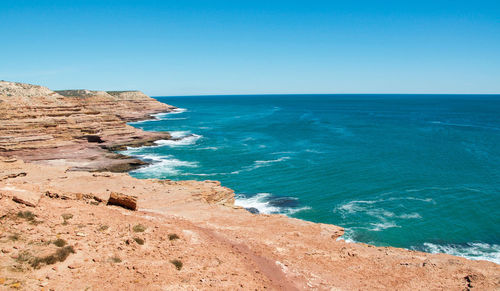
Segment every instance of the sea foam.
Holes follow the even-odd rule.
[[[152,162],[152,164],[142,168],[132,171],[135,173],[147,173],[148,177],[155,178],[162,178],[169,174],[173,176],[178,175],[182,172],[179,168],[193,168],[199,166],[197,162],[182,161],[177,159],[172,156],[166,156],[150,155],[144,154],[146,155],[138,155],[141,159]]]
[[[176,114],[184,113],[188,110],[184,108],[175,108],[174,110],[170,112],[166,112],[154,114],[152,116],[159,120],[165,120],[163,119],[169,115]]]
[[[287,202],[294,201],[293,206],[298,205],[297,198],[293,197],[274,197],[269,193],[259,193],[254,196],[248,197],[244,195],[240,194],[236,195],[235,205],[243,207],[247,209],[252,208],[258,209],[259,213],[266,214],[279,214],[292,215],[302,211],[310,210],[312,208],[308,206],[296,207],[291,207],[281,206],[288,204]]]
[[[434,253],[445,253],[453,255],[475,260],[484,260],[491,261],[495,263],[500,264],[500,245],[496,244],[491,244],[475,242],[474,243],[458,244],[448,244],[444,245],[431,243],[424,243],[423,247],[413,248],[412,249],[422,250],[427,252]]]
[[[158,140],[154,142],[156,145],[161,146],[168,146],[172,147],[183,146],[192,145],[196,143],[199,139],[203,137],[202,135],[192,134],[187,136],[176,139],[166,140]]]
[[[257,209],[260,213],[267,214],[280,213],[280,208],[270,205],[268,198],[272,195],[268,193],[259,193],[254,196],[250,197],[246,197],[242,195],[236,195],[235,205],[240,206],[246,208],[253,208]]]

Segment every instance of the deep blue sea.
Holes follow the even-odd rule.
[[[176,140],[157,141],[157,146],[130,149],[125,152],[153,163],[130,174],[136,177],[181,180],[220,180],[222,184],[235,190],[238,205],[257,209],[262,213],[279,213],[310,221],[335,224],[346,228],[345,240],[434,252],[444,252],[476,259],[486,259],[500,264],[500,95],[261,95],[257,96],[214,96],[156,97],[160,101],[179,107],[175,113],[155,115],[159,120],[131,123],[147,131],[171,131]]]

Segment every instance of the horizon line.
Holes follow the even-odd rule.
[[[262,94],[198,94],[176,95],[148,95],[151,97],[200,97],[223,96],[278,96],[289,95],[293,96],[314,95],[433,95],[452,96],[456,95],[465,96],[469,95],[488,96],[500,96],[500,93],[264,93]],[[142,91],[143,90],[137,90]]]

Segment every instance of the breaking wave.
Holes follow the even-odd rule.
[[[475,242],[476,243],[454,244],[444,244],[424,243],[423,246],[418,247],[414,247],[411,249],[418,250],[433,253],[444,253],[453,255],[463,257],[474,260],[485,260],[500,264],[500,245],[496,244],[492,244]]]
[[[173,111],[169,112],[159,113],[151,115],[156,118],[158,120],[165,120],[165,118],[169,115],[178,114],[183,113],[187,111],[187,109],[183,108],[175,108]]]
[[[238,174],[242,172],[250,171],[263,167],[269,166],[272,164],[282,162],[290,159],[290,157],[286,156],[273,160],[260,160],[254,161],[254,163],[252,165],[244,167],[242,169],[235,171],[231,172],[231,174]]]
[[[133,173],[140,173],[147,174],[151,178],[163,178],[168,175],[179,175],[181,172],[180,168],[194,168],[199,166],[197,162],[192,162],[179,160],[170,155],[163,156],[159,155],[149,154],[138,154],[134,155],[140,158],[145,161],[152,163],[147,166],[133,171]]]
[[[161,146],[168,146],[172,147],[183,146],[192,145],[196,143],[199,139],[203,137],[202,135],[192,134],[183,137],[177,138],[176,139],[173,135],[171,136],[175,138],[174,139],[168,140],[158,140],[154,142],[156,145]]]
[[[269,193],[259,193],[255,195],[248,197],[242,194],[237,194],[236,196],[235,205],[243,207],[248,210],[252,212],[256,212],[264,214],[280,214],[291,215],[297,213],[301,211],[309,210],[312,208],[308,206],[299,207],[299,203],[297,198],[293,197],[274,197]]]

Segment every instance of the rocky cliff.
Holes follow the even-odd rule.
[[[168,133],[147,132],[128,126],[125,122],[151,118],[151,114],[171,111],[174,107],[159,102],[137,91],[110,92],[83,90],[69,90],[55,92],[40,86],[0,81],[0,152],[3,156],[18,157],[26,161],[38,162],[55,165],[68,165],[74,170],[100,171],[104,170],[115,171],[127,171],[143,164],[141,161],[124,157],[108,151],[129,145],[136,146],[151,144],[154,140],[171,138]]]
[[[337,240],[344,233],[341,227],[298,220],[279,215],[255,215],[234,205],[234,192],[215,181],[138,180],[124,173],[68,171],[72,169],[103,170],[118,159],[107,149],[128,144],[146,144],[157,138],[168,138],[167,133],[146,133],[126,125],[125,121],[148,118],[151,113],[172,110],[170,106],[161,104],[138,92],[99,92],[83,90],[54,92],[39,86],[1,82],[0,94],[0,288],[19,288],[27,290],[103,290],[383,290],[500,290],[500,265],[485,261],[474,261],[443,254],[430,254],[389,247],[377,247]],[[136,197],[138,212],[107,204],[111,192]]]

